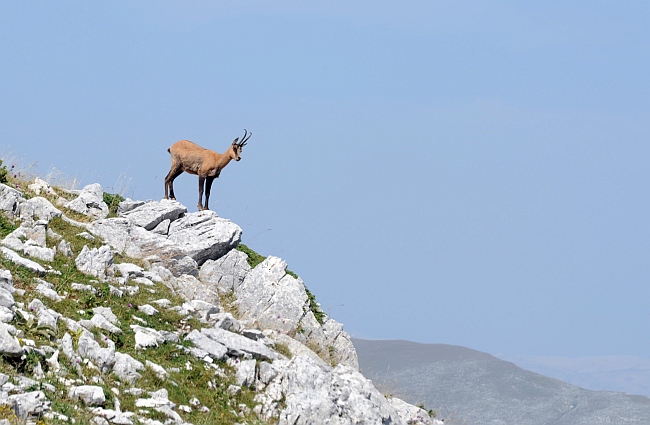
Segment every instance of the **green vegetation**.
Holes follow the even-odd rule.
[[[315,297],[309,290],[305,285],[305,290],[309,299],[310,309],[314,315],[319,324],[323,324],[325,320],[326,316],[324,312],[320,308],[317,303]]]
[[[5,237],[10,233],[14,231],[18,226],[17,226],[8,218],[3,214],[0,214],[0,238],[4,238]]]
[[[103,199],[109,208],[109,217],[113,217],[117,215],[117,210],[119,203],[125,200],[125,198],[119,194],[113,194],[105,192],[103,194]]]
[[[246,254],[248,258],[247,261],[249,265],[253,268],[265,260],[266,257],[263,256],[254,251],[244,244],[240,242],[236,248],[236,249]]]
[[[8,182],[8,176],[9,172],[6,167],[7,166],[3,165],[3,162],[0,158],[0,183],[5,184],[9,183]]]

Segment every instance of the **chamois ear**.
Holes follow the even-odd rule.
[[[234,145],[238,144],[239,138],[235,138],[233,142],[232,141],[232,145]]]

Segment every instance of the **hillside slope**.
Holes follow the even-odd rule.
[[[210,211],[191,213],[177,201],[118,201],[96,184],[71,192],[50,187],[38,178],[33,182],[12,181],[12,187],[0,183],[0,424],[49,423],[104,424],[229,424],[243,423],[314,424],[435,424],[425,411],[393,397],[386,397],[358,372],[357,355],[343,326],[323,313],[299,277],[287,270],[287,263],[276,257],[264,258],[240,244],[242,228]]]
[[[392,393],[412,403],[423,403],[443,415],[457,418],[456,423],[483,424],[553,425],[650,424],[650,398],[619,393],[590,391],[528,371],[488,354],[462,347],[440,344],[423,344],[406,341],[374,341],[353,339],[359,358],[360,370],[376,384],[382,391]]]

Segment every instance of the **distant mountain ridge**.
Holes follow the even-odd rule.
[[[501,359],[512,362],[525,369],[564,381],[564,382],[579,386],[586,389],[598,391],[611,391],[624,392],[630,394],[650,396],[650,359],[634,356],[598,356],[574,358],[551,356],[519,356],[497,355]]]
[[[406,341],[374,341],[353,339],[362,373],[369,378],[384,392],[393,393],[411,403],[423,403],[426,408],[436,410],[440,417],[454,418],[445,423],[477,425],[552,425],[650,424],[650,398],[607,391],[591,391],[520,368],[514,364],[485,353],[463,347],[441,344],[423,344]]]

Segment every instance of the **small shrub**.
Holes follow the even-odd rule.
[[[266,257],[263,256],[254,251],[244,244],[240,243],[236,248],[238,250],[245,253],[248,257],[247,261],[249,265],[253,268],[265,260]]]
[[[0,183],[5,184],[9,183],[8,182],[8,176],[9,172],[6,167],[7,166],[3,165],[3,162],[0,158]]]
[[[113,194],[105,192],[103,194],[103,199],[109,208],[109,214],[113,215],[117,215],[117,210],[119,203],[125,200],[125,198],[118,194]]]
[[[305,285],[305,290],[309,300],[310,309],[314,315],[319,324],[323,324],[326,316],[324,312],[320,308],[317,303],[315,297],[309,290]]]

